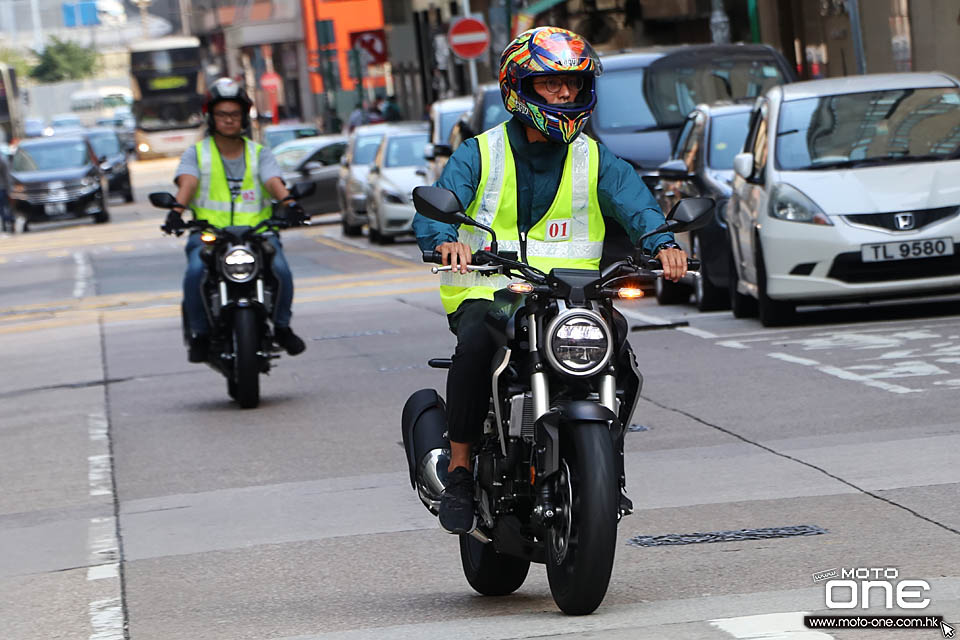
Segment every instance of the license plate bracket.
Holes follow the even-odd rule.
[[[67,212],[67,204],[63,202],[57,202],[55,203],[46,203],[44,206],[44,211],[47,216],[64,216]]]

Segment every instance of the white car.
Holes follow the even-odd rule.
[[[781,85],[766,92],[755,104],[743,152],[735,156],[733,194],[725,214],[732,246],[731,300],[735,316],[744,317],[757,311],[765,327],[792,320],[797,304],[813,304],[960,291],[960,256],[955,246],[960,234],[960,80],[941,73],[901,73],[838,78]]]
[[[424,153],[428,169],[428,178],[431,184],[437,180],[441,174],[448,158],[452,155],[452,149],[449,143],[450,134],[455,124],[473,105],[474,100],[472,96],[462,96],[434,101],[430,108],[430,137]]]
[[[387,128],[369,172],[369,197],[367,202],[369,235],[371,242],[390,243],[396,236],[412,233],[412,221],[416,212],[412,202],[412,192],[415,187],[427,184],[428,180],[424,154],[429,135],[428,122],[401,122],[392,124]]]

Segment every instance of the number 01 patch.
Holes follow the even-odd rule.
[[[558,219],[556,220],[552,220],[547,223],[546,236],[546,241],[560,241],[570,239],[572,220],[570,219]]]

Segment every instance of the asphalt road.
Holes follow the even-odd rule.
[[[814,582],[813,573],[836,568],[897,568],[898,577],[929,581],[928,607],[910,611],[960,621],[960,533],[957,406],[960,402],[960,305],[957,298],[805,311],[796,326],[773,331],[723,312],[698,314],[690,307],[659,307],[652,298],[623,305],[646,381],[627,445],[628,488],[637,511],[622,522],[613,579],[602,607],[590,617],[565,618],[552,603],[543,568],[534,566],[524,587],[511,597],[485,598],[473,593],[461,575],[456,539],[442,532],[410,488],[400,441],[399,412],[407,396],[423,387],[443,388],[443,373],[425,367],[427,357],[448,355],[455,341],[445,328],[434,276],[418,261],[412,241],[375,249],[364,238],[344,239],[334,223],[288,232],[283,238],[296,278],[294,327],[309,343],[304,355],[284,358],[263,382],[261,408],[244,412],[230,402],[220,376],[186,361],[178,324],[183,241],[158,232],[164,214],[146,204],[146,192],[165,187],[175,163],[159,161],[135,165],[136,203],[113,205],[111,224],[60,223],[0,241],[0,639],[281,640],[592,638],[611,640],[938,638],[941,631],[812,630],[802,627],[802,612],[826,613],[824,581]],[[630,544],[631,538],[803,526],[820,527],[819,535],[647,547]],[[888,614],[876,589],[868,607],[839,613]]]

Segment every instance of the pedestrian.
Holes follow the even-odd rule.
[[[10,171],[6,156],[0,153],[0,224],[0,231],[12,233],[15,231],[14,217],[9,197],[11,182]]]
[[[356,127],[369,122],[367,111],[365,108],[365,104],[361,102],[357,102],[355,107],[348,117],[348,132],[352,132]]]
[[[396,101],[396,97],[393,95],[388,95],[381,109],[385,121],[390,122],[398,121],[402,120],[402,114]]]

